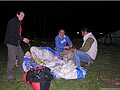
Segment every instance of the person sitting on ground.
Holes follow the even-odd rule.
[[[63,28],[59,29],[59,36],[58,34],[55,38],[55,45],[56,43],[55,51],[59,52],[57,53],[63,52],[67,49],[73,48],[72,47],[72,43],[68,36],[66,35],[65,34],[65,30],[66,29]],[[67,46],[67,44],[68,44],[68,45]]]
[[[79,69],[81,66],[81,62],[87,62],[89,63],[85,65],[88,66],[91,64],[92,64],[96,57],[98,50],[97,40],[96,39],[93,35],[90,29],[89,31],[87,28],[83,28],[82,30],[81,28],[81,32],[83,37],[83,41],[84,41],[81,48],[79,49],[81,50],[76,50],[74,53],[75,63]]]

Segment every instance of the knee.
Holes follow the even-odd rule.
[[[77,55],[79,51],[77,50],[73,53],[76,55]]]
[[[78,56],[78,51],[75,51],[74,53],[74,57]]]

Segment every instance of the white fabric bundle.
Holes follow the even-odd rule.
[[[33,58],[33,59],[38,58],[41,60],[46,60],[51,61],[53,59],[53,55],[49,50],[41,49],[39,48],[41,47],[32,46],[30,49],[31,54]]]
[[[73,61],[74,61],[73,58],[73,54],[72,52],[67,54],[63,57],[63,60],[58,59],[56,55],[55,57],[49,50],[45,49],[40,49],[40,47],[38,47],[34,46],[30,48],[30,51],[33,59],[38,58],[41,60],[46,60],[45,65],[45,66],[50,68],[52,73],[53,71],[56,77],[57,78],[72,79],[77,79],[77,72],[75,64]],[[30,56],[28,52],[26,52],[26,56]],[[86,75],[86,74],[83,70],[83,74]],[[25,64],[24,67],[25,69]]]

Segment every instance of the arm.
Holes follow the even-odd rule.
[[[67,35],[66,37],[68,45],[72,45],[72,43],[69,37]]]
[[[55,40],[56,47],[60,48],[64,48],[64,46],[60,46],[60,41],[58,37],[56,37]]]
[[[92,38],[88,38],[85,43],[83,47],[79,49],[82,51],[87,52],[91,47],[94,41],[94,39]]]
[[[24,38],[19,36],[19,28],[20,30],[18,23],[13,21],[13,20],[9,22],[7,27],[8,31],[10,37],[14,39],[23,41]]]

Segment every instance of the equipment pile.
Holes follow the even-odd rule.
[[[56,52],[49,47],[39,47],[33,46],[29,49],[31,50],[26,52],[24,57],[23,68],[25,72],[29,71],[32,68],[40,66],[44,66],[50,68],[51,70],[51,74],[55,77],[53,78],[59,79],[57,78],[70,79],[84,79],[86,74],[89,71],[82,67],[81,68],[77,68],[75,65],[74,58],[74,52],[70,50],[64,52],[59,54],[59,53]]]

